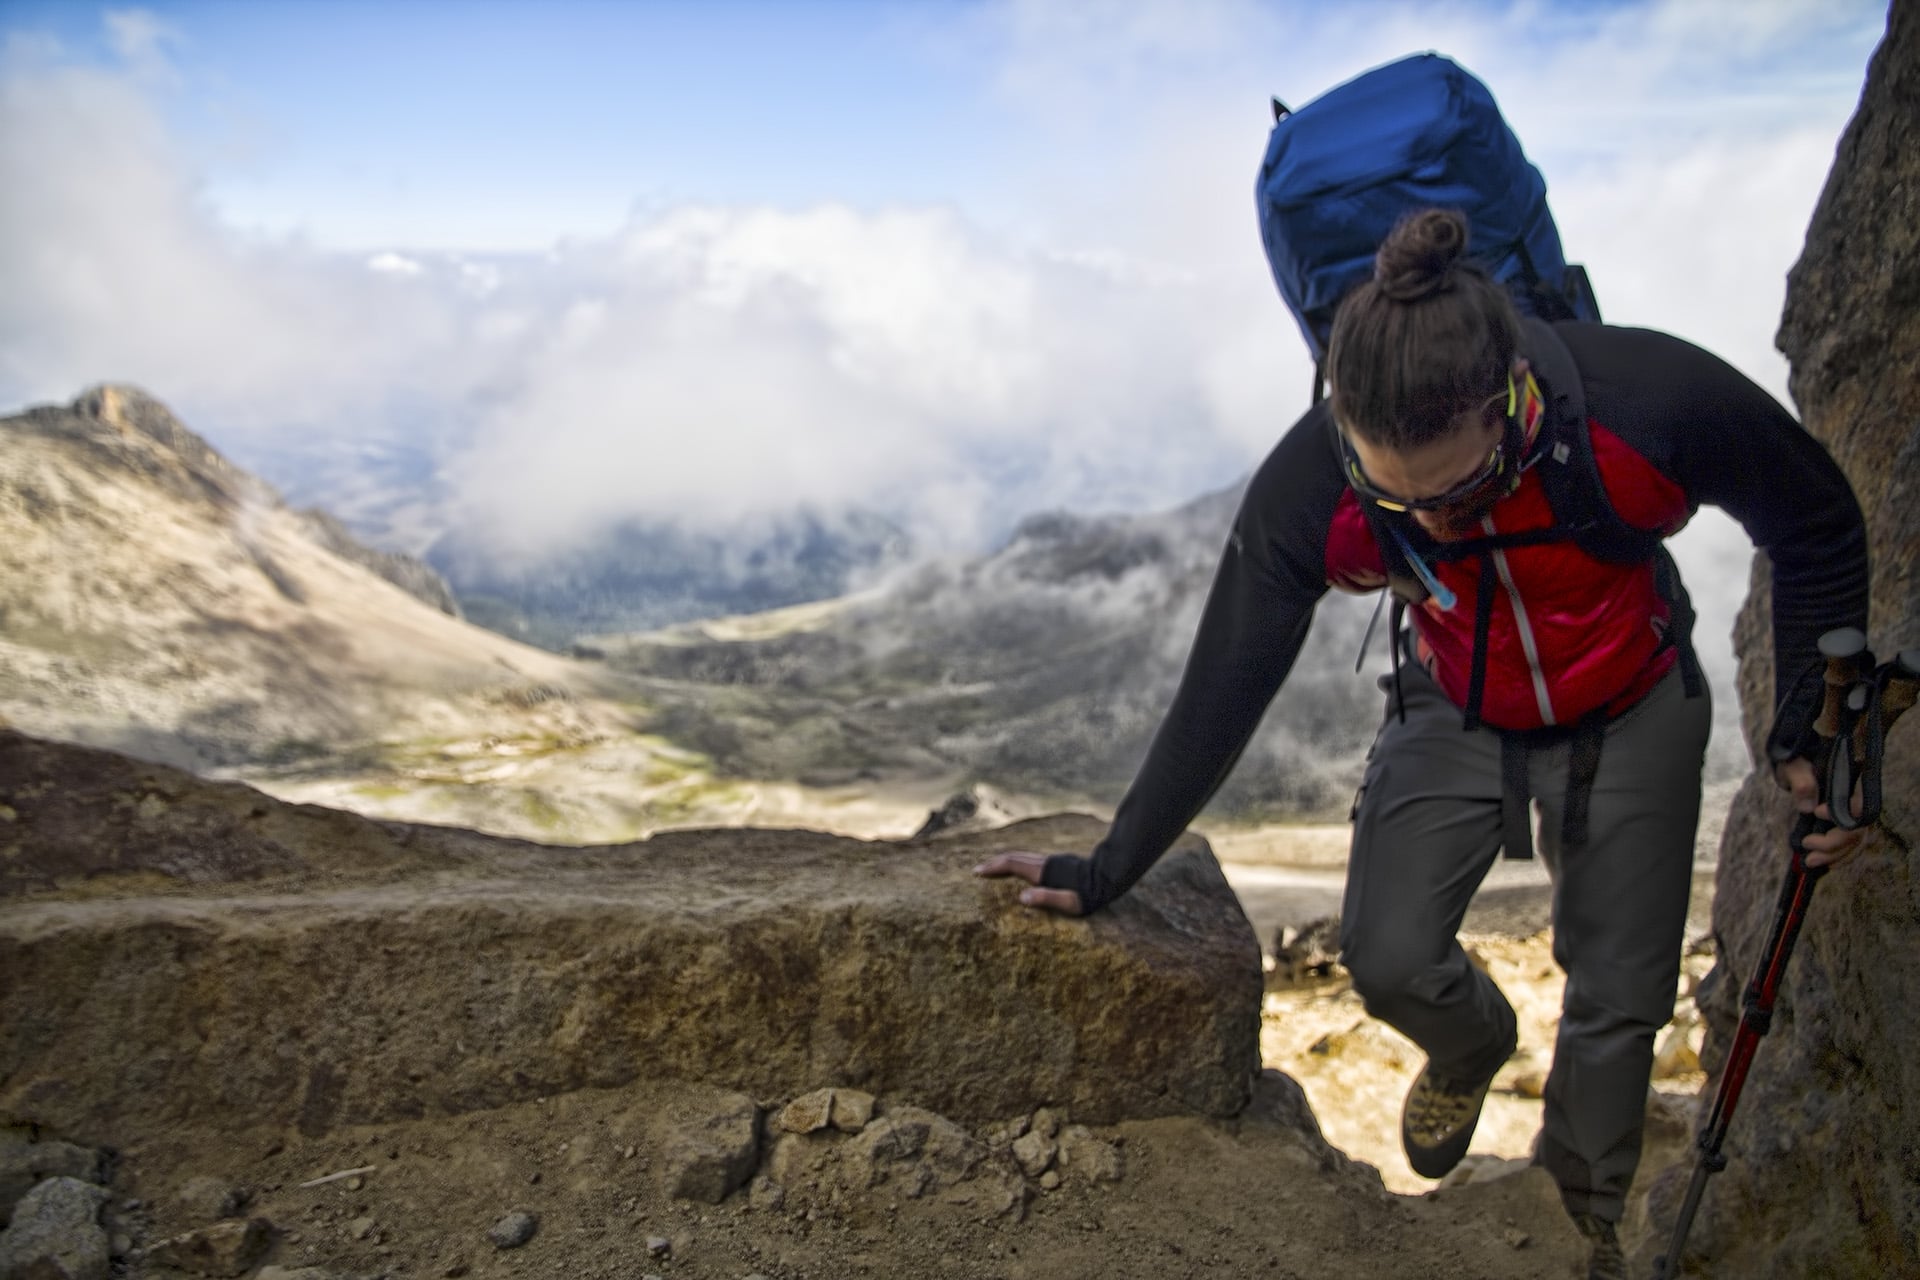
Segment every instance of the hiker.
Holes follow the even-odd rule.
[[[1010,853],[987,860],[976,873],[1024,878],[1023,904],[1071,915],[1097,912],[1127,891],[1193,819],[1228,774],[1288,673],[1324,591],[1392,588],[1412,626],[1391,636],[1396,670],[1357,798],[1341,923],[1341,957],[1369,1012],[1409,1036],[1428,1056],[1403,1105],[1402,1140],[1413,1169],[1438,1179],[1465,1155],[1491,1079],[1516,1048],[1516,1015],[1492,979],[1469,961],[1456,936],[1470,899],[1502,848],[1522,857],[1531,841],[1529,799],[1540,807],[1539,848],[1552,878],[1553,955],[1568,977],[1537,1153],[1592,1248],[1594,1277],[1625,1274],[1615,1230],[1638,1159],[1655,1034],[1672,1016],[1688,901],[1710,706],[1687,640],[1685,596],[1659,547],[1703,503],[1725,509],[1771,557],[1777,686],[1817,660],[1816,638],[1834,626],[1865,627],[1868,593],[1865,525],[1847,481],[1820,445],[1755,384],[1700,348],[1654,330],[1519,318],[1509,293],[1466,257],[1469,227],[1458,212],[1426,209],[1401,219],[1334,316],[1325,370],[1331,392],[1284,435],[1250,482],[1228,539],[1181,684],[1106,837],[1089,856]],[[1564,528],[1549,497],[1580,482],[1567,469],[1590,447],[1589,486],[1639,551],[1597,554],[1592,528]],[[1816,805],[1812,764],[1793,759],[1776,773],[1804,812]],[[1846,857],[1860,833],[1838,830],[1806,840],[1819,862]]]

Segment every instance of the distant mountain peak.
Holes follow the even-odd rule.
[[[87,389],[66,405],[44,404],[0,421],[0,438],[13,431],[53,442],[64,464],[47,459],[37,478],[0,469],[0,491],[18,488],[32,497],[23,510],[47,514],[59,508],[54,493],[108,522],[127,513],[126,503],[147,504],[146,520],[162,519],[168,502],[182,504],[171,509],[189,522],[199,521],[237,540],[290,600],[303,598],[290,579],[267,570],[272,561],[256,544],[260,520],[287,518],[322,550],[366,568],[442,612],[458,617],[458,606],[439,575],[415,558],[364,546],[338,521],[318,510],[291,512],[274,486],[236,464],[182,422],[164,402],[136,385],[104,382]],[[100,482],[130,484],[109,515],[101,500]]]
[[[220,455],[201,438],[184,426],[166,405],[142,389],[132,384],[98,384],[84,391],[72,402],[71,409],[77,415],[98,421],[123,432],[138,433],[183,455],[202,454],[218,459]]]
[[[37,406],[9,423],[66,439],[85,447],[98,461],[126,468],[191,501],[208,502],[227,512],[248,504],[279,508],[282,501],[270,485],[231,463],[207,441],[186,427],[164,403],[136,386],[110,383],[90,387],[66,406]]]

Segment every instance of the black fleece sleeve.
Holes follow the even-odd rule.
[[[1311,411],[1289,430],[1250,482],[1218,566],[1180,684],[1106,836],[1089,858],[1056,854],[1044,865],[1043,885],[1077,891],[1085,912],[1097,910],[1125,893],[1184,830],[1226,778],[1294,663],[1308,630],[1315,605],[1325,591],[1325,549],[1332,512],[1343,486],[1323,404]]]
[[[1691,344],[1657,331],[1593,325],[1558,326],[1583,374],[1591,415],[1681,485],[1693,503],[1716,505],[1736,519],[1771,562],[1776,704],[1796,675],[1816,659],[1818,636],[1835,627],[1866,627],[1869,589],[1868,551],[1863,517],[1849,482],[1825,449],[1771,396],[1724,361]]]

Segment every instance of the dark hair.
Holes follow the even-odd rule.
[[[1404,215],[1377,251],[1373,277],[1353,289],[1338,307],[1329,343],[1328,368],[1333,413],[1339,423],[1376,445],[1394,448],[1415,447],[1447,436],[1455,418],[1503,390],[1517,346],[1519,319],[1508,293],[1466,256],[1468,229],[1464,216],[1453,210],[1427,209]]]

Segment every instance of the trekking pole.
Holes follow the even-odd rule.
[[[1790,839],[1791,856],[1771,933],[1744,996],[1742,1017],[1729,1053],[1711,1113],[1696,1140],[1700,1153],[1666,1252],[1655,1260],[1654,1280],[1671,1280],[1678,1275],[1685,1242],[1709,1177],[1727,1166],[1722,1147],[1759,1040],[1767,1034],[1786,966],[1816,885],[1829,866],[1806,864],[1805,837],[1836,827],[1865,827],[1878,819],[1880,804],[1879,774],[1885,730],[1914,703],[1920,691],[1920,649],[1906,651],[1876,670],[1863,633],[1847,627],[1823,635],[1818,646],[1825,660],[1823,700],[1811,727],[1821,759],[1815,761],[1822,799],[1836,820],[1819,820],[1810,813],[1799,815]],[[1862,792],[1862,812],[1855,817],[1850,803],[1856,777]]]

